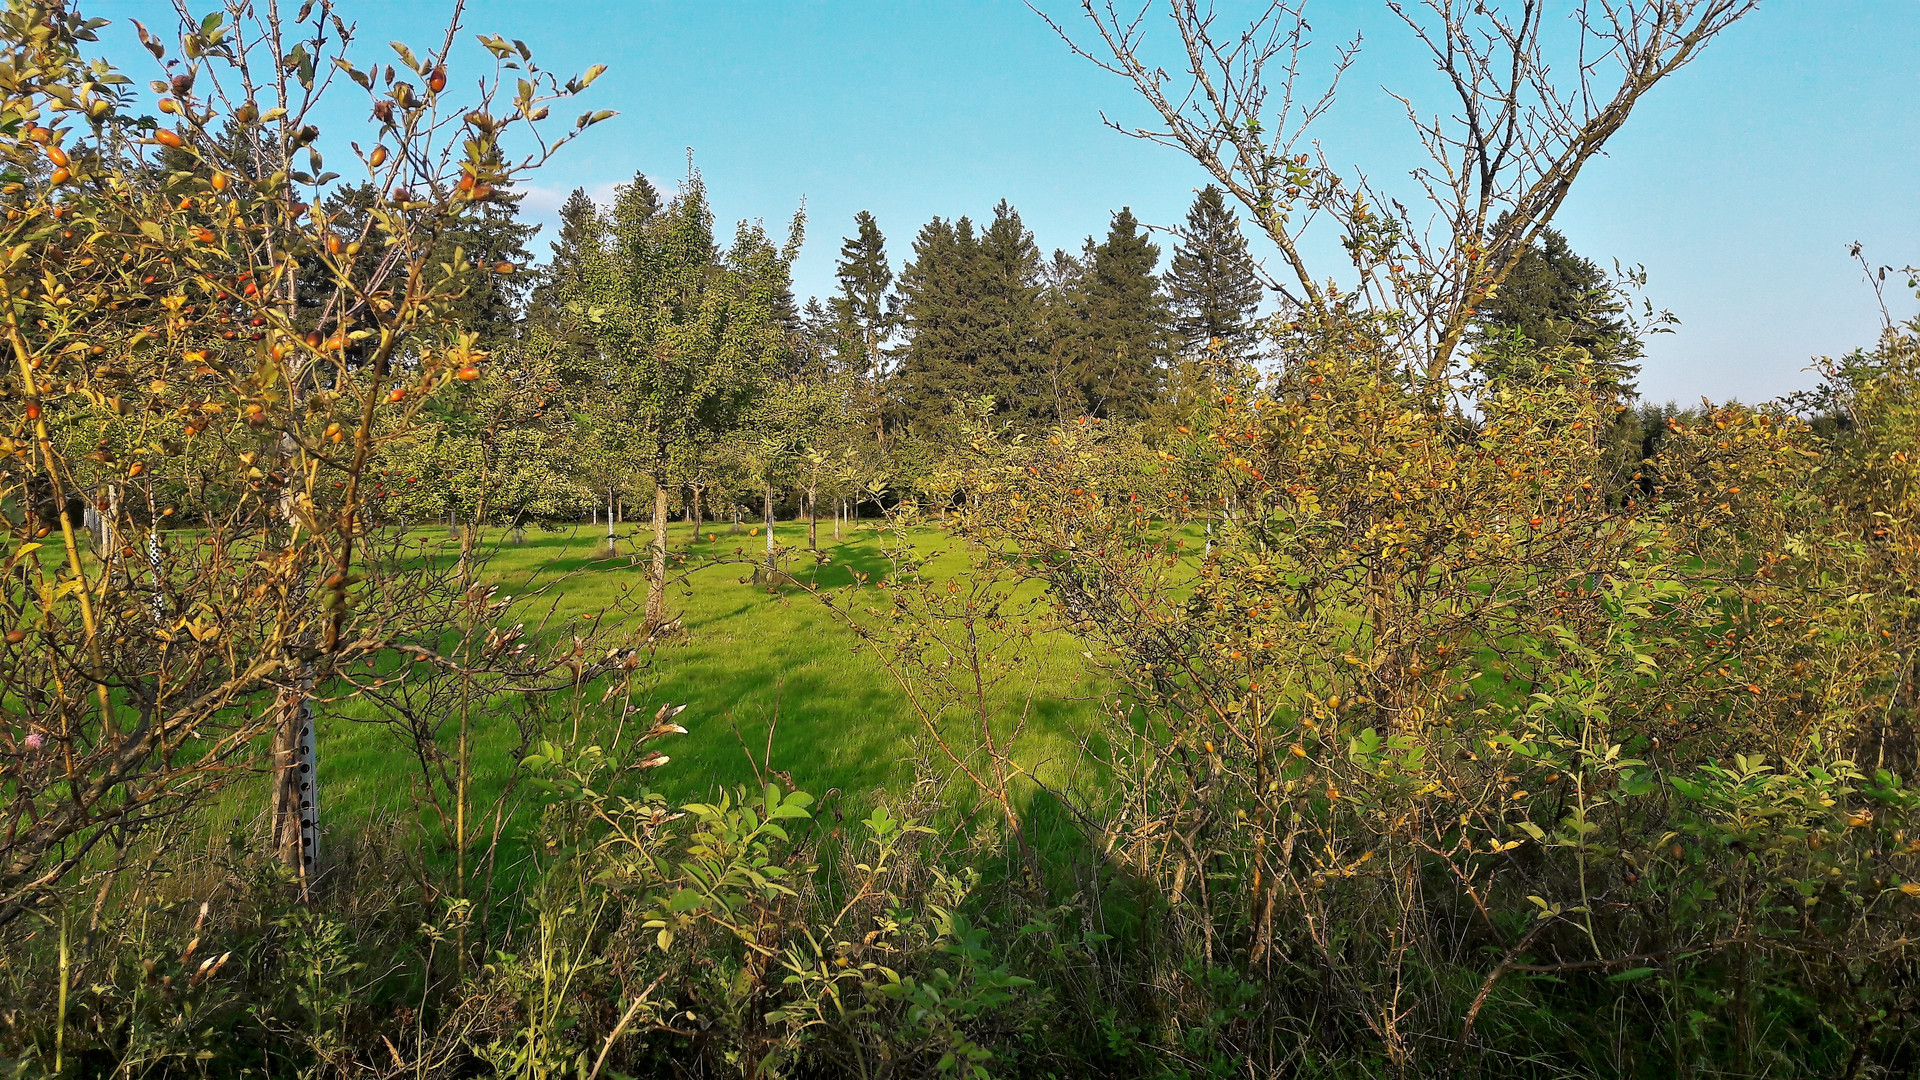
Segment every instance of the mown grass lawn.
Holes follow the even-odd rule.
[[[870,805],[877,790],[901,791],[912,781],[925,730],[891,675],[817,599],[793,588],[775,594],[747,580],[751,568],[728,557],[751,559],[763,553],[765,538],[711,523],[694,536],[687,524],[674,524],[669,544],[693,568],[669,592],[669,608],[683,618],[683,632],[662,648],[637,684],[635,719],[644,725],[663,702],[688,706],[678,719],[690,732],[657,745],[673,761],[647,775],[647,784],[676,801],[694,800],[755,778],[754,760],[771,756],[771,765],[817,795],[835,787],[852,806]],[[507,594],[521,595],[540,582],[566,575],[558,590],[515,612],[532,622],[554,604],[548,627],[568,627],[603,610],[625,608],[606,619],[601,632],[616,639],[633,629],[646,584],[643,569],[625,556],[642,551],[648,540],[644,524],[619,525],[621,557],[605,557],[605,526],[582,525],[557,534],[529,528],[517,544],[500,528],[484,533],[485,576]],[[1056,634],[1040,638],[1023,669],[996,693],[997,727],[1006,731],[1024,713],[1027,728],[1015,756],[1050,783],[1070,783],[1084,771],[1079,738],[1093,727],[1100,684],[1069,637]],[[319,717],[323,820],[333,834],[383,813],[413,815],[419,767],[389,728],[366,722],[372,711],[361,702],[328,705]],[[805,523],[781,522],[775,536],[792,551],[784,566],[802,580],[829,587],[850,585],[854,569],[876,580],[888,572],[887,540],[867,522],[833,541],[830,521],[820,528],[820,545],[829,560],[819,567],[805,546]],[[510,774],[520,734],[503,701],[492,701],[473,715],[473,805],[487,807]],[[916,547],[935,555],[926,570],[933,577],[963,572],[967,560],[943,534],[929,528],[910,535]],[[618,709],[598,706],[597,691],[579,717],[579,743],[611,741]],[[414,535],[437,558],[451,559],[458,549],[444,529],[419,529]],[[572,720],[550,716],[548,738],[573,739]],[[513,817],[527,821],[523,803]]]

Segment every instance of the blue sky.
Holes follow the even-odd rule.
[[[759,217],[779,231],[804,197],[810,237],[795,274],[801,295],[829,292],[836,247],[859,209],[876,213],[898,268],[918,227],[932,216],[983,215],[1003,196],[1018,208],[1044,248],[1075,247],[1124,204],[1149,224],[1177,224],[1203,175],[1175,152],[1129,139],[1103,126],[1099,116],[1144,120],[1126,85],[1071,56],[1037,16],[1018,3],[674,3],[478,0],[468,5],[467,28],[525,39],[545,66],[569,72],[608,63],[588,103],[620,110],[536,179],[525,206],[544,222],[575,185],[601,196],[639,170],[670,188],[692,147],[722,222]],[[1920,263],[1920,4],[1907,0],[1770,0],[1649,99],[1580,181],[1558,222],[1577,250],[1602,263],[1644,264],[1650,298],[1682,320],[1677,332],[1654,340],[1640,383],[1649,398],[1760,400],[1810,383],[1809,359],[1872,342],[1880,320],[1874,298],[1846,247],[1859,239],[1876,263]],[[1411,160],[1406,124],[1388,88],[1443,107],[1425,64],[1376,0],[1318,0],[1308,11],[1324,44],[1363,35],[1363,51],[1320,135],[1329,155],[1393,186]],[[386,60],[386,40],[431,41],[448,5],[417,0],[343,0],[342,12],[359,26],[359,58]],[[111,57],[143,82],[152,69],[124,20],[171,25],[166,6],[149,0],[97,0],[82,9],[116,21],[103,35]],[[1895,315],[1912,314],[1912,297],[1894,289]],[[1341,268],[1329,249],[1317,247],[1326,274]]]

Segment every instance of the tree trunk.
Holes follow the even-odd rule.
[[[118,527],[120,507],[120,490],[118,485],[108,485],[107,494],[107,502],[101,522],[101,541],[103,561],[110,566],[120,559],[121,542],[118,533]]]
[[[614,554],[616,550],[615,523],[615,490],[610,486],[608,493],[608,515],[606,521],[607,530],[606,537],[607,551],[609,555]]]
[[[814,489],[809,488],[807,492],[808,534],[808,545],[810,550],[818,551],[817,538],[817,497]]]
[[[698,540],[698,531],[703,524],[702,485],[693,485],[691,491],[692,496],[690,509],[692,522],[694,529],[694,539]]]
[[[842,525],[845,518],[846,502],[845,497],[839,497],[835,503],[834,538],[836,542],[842,540]]]
[[[656,480],[653,521],[653,546],[646,611],[646,628],[651,631],[664,623],[664,593],[667,549],[668,493],[663,482]]]
[[[740,506],[737,499],[732,503],[731,516],[731,524],[730,533],[737,534],[741,531]]]
[[[459,529],[461,544],[458,567],[460,573],[464,579],[471,573],[475,549],[480,539],[480,525],[475,522],[461,524]]]
[[[311,663],[288,655],[286,671],[288,682],[276,693],[272,796],[270,802],[270,849],[273,855],[293,870],[304,894],[312,872],[317,869],[319,856],[317,761],[315,753],[314,716],[311,694],[313,680]],[[279,510],[282,521],[291,528],[296,522],[292,485],[281,494]],[[296,601],[304,600],[310,568],[303,565],[296,567]],[[290,437],[283,437],[278,444],[277,458],[282,465],[292,458],[294,446]],[[281,643],[281,648],[291,653],[296,646],[312,643],[309,635]],[[155,568],[157,586],[160,569]]]
[[[766,569],[769,585],[775,572],[774,557],[774,513],[772,488],[769,482],[763,489],[763,511],[766,547]]]
[[[316,866],[319,853],[317,762],[311,700],[304,684],[281,692],[276,704],[278,714],[273,743],[274,780],[270,813],[272,826],[271,849],[276,857],[295,870],[303,886]]]

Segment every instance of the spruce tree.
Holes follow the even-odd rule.
[[[796,367],[810,379],[822,382],[834,372],[839,361],[839,323],[827,306],[817,297],[810,297],[802,309],[799,329],[795,336]]]
[[[1114,215],[1106,240],[1091,246],[1080,283],[1081,330],[1075,351],[1073,375],[1088,414],[1102,417],[1143,418],[1158,391],[1169,351],[1168,310],[1154,271],[1160,253],[1127,207]]]
[[[504,183],[489,200],[470,202],[434,239],[433,264],[452,264],[457,250],[466,264],[465,293],[451,306],[451,324],[476,333],[481,347],[493,349],[516,336],[533,280],[523,269],[531,257],[525,246],[540,229],[517,218],[522,194],[512,193]],[[306,251],[297,258],[295,321],[299,327],[331,333],[340,328],[344,313],[346,331],[374,327],[374,315],[338,291],[338,283],[320,251]],[[381,199],[371,182],[334,188],[322,201],[332,231],[347,238],[381,234],[369,228],[372,207]],[[377,260],[359,260],[352,267],[355,286],[364,286],[376,271]],[[371,343],[359,343],[346,350],[349,363],[371,351]],[[498,272],[503,263],[512,269],[506,274]]]
[[[891,291],[894,278],[886,253],[885,240],[872,213],[862,210],[855,215],[856,235],[843,239],[835,272],[840,291],[828,302],[842,342],[841,368],[861,378],[871,377],[899,321],[898,299]]]
[[[1029,414],[1053,424],[1064,424],[1084,413],[1085,397],[1076,380],[1075,369],[1085,321],[1084,307],[1086,260],[1057,248],[1044,270],[1041,337],[1043,346],[1042,362],[1034,380],[1040,400],[1031,404]]]
[[[1600,266],[1573,251],[1563,233],[1548,227],[1534,246],[1522,255],[1494,295],[1482,301],[1468,339],[1477,376],[1488,389],[1505,384],[1554,384],[1591,389],[1618,408],[1602,436],[1604,453],[1596,475],[1615,500],[1628,497],[1629,478],[1641,471],[1643,453],[1650,455],[1664,429],[1664,419],[1655,411],[1652,431],[1643,426],[1648,418],[1631,408],[1638,396],[1634,383],[1643,346],[1630,320],[1623,290]]]
[[[526,246],[538,232],[541,226],[520,222],[517,213],[524,194],[499,190],[492,199],[471,205],[440,238],[441,259],[450,262],[457,248],[474,270],[467,290],[455,306],[456,316],[466,328],[479,333],[481,345],[491,348],[515,337],[533,282],[524,269],[532,257]],[[506,273],[497,272],[503,268],[512,268]]]
[[[886,440],[884,378],[889,345],[901,326],[900,296],[892,290],[894,279],[880,227],[871,213],[863,210],[855,216],[856,234],[843,240],[835,270],[839,291],[827,304],[831,325],[825,330],[837,375],[847,379],[855,400],[849,404],[863,417],[862,426],[872,431],[877,441]]]
[[[294,308],[295,326],[330,334],[338,330],[372,329],[376,324],[375,316],[341,294],[338,278],[328,267],[322,252],[310,249],[298,256]],[[331,229],[341,236],[356,237],[366,233],[372,206],[380,200],[371,182],[337,187],[322,200]],[[363,285],[373,271],[372,260],[361,260],[353,266],[354,285]],[[360,362],[371,350],[369,345],[357,344],[345,350],[348,363]],[[343,310],[347,315],[342,326]]]
[[[936,423],[948,413],[956,396],[972,393],[975,351],[979,340],[975,299],[979,274],[979,242],[970,219],[963,217],[952,223],[937,217],[921,228],[913,243],[913,257],[900,276],[901,310],[907,337],[899,367],[893,377],[897,425],[911,429]]]
[[[600,209],[583,188],[575,188],[561,206],[559,228],[555,239],[549,243],[550,257],[533,289],[529,317],[537,325],[551,325],[561,317],[568,302],[577,299],[582,283],[585,263],[599,242],[605,228]],[[635,183],[645,183],[644,176],[637,176]]]
[[[1633,397],[1641,346],[1626,317],[1626,306],[1619,287],[1600,266],[1573,251],[1563,233],[1548,227],[1534,246],[1522,255],[1494,295],[1481,301],[1471,339],[1483,378],[1547,378],[1549,373],[1535,370],[1538,359],[1567,346],[1583,351],[1594,367],[1595,384],[1627,401]]]
[[[1004,198],[995,208],[993,223],[981,234],[972,289],[980,338],[969,387],[963,397],[994,396],[997,411],[1033,420],[1050,421],[1052,410],[1046,406],[1039,379],[1044,367],[1042,254],[1017,212]]]
[[[1196,357],[1218,341],[1217,352],[1223,359],[1239,361],[1249,360],[1257,347],[1256,313],[1264,292],[1236,215],[1226,204],[1218,186],[1208,185],[1199,192],[1188,212],[1166,276],[1166,287],[1173,318],[1173,329],[1184,353]]]

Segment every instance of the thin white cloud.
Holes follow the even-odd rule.
[[[539,220],[556,220],[559,212],[567,199],[575,189],[584,186],[589,196],[597,203],[604,205],[611,201],[617,184],[612,181],[597,184],[577,185],[561,185],[527,184],[519,188],[525,195],[520,205],[523,216]]]

